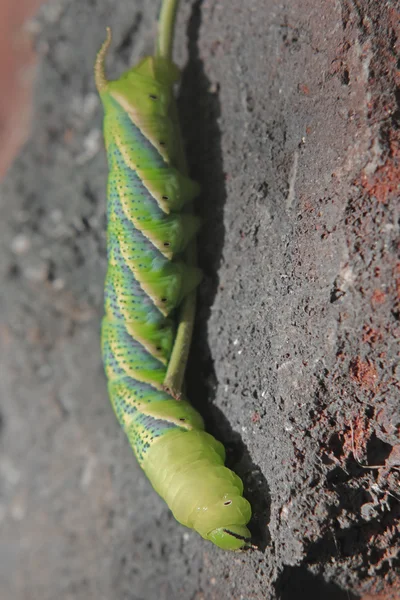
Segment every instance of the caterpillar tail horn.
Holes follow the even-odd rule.
[[[97,54],[94,71],[95,75],[95,81],[97,89],[99,93],[103,92],[106,88],[108,84],[108,81],[105,74],[105,58],[112,41],[111,29],[108,26],[106,29],[106,38]]]

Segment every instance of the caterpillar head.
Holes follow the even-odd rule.
[[[227,550],[240,550],[250,546],[251,533],[245,525],[230,525],[213,530],[208,535],[208,539],[220,548]]]
[[[239,550],[250,546],[251,533],[246,526],[251,517],[251,507],[247,500],[241,496],[242,490],[235,489],[231,487],[230,491],[226,493],[213,505],[208,505],[206,510],[201,511],[193,527],[206,539],[212,542],[219,547],[226,550]],[[223,466],[224,471],[236,479],[236,475]],[[207,533],[205,534],[204,530],[206,525],[208,525]]]

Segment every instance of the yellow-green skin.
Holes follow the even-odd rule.
[[[250,534],[246,526],[251,516],[250,504],[242,497],[243,485],[238,476],[224,466],[225,452],[222,444],[205,432],[202,419],[186,400],[177,400],[163,390],[163,384],[175,337],[177,308],[185,296],[196,287],[201,277],[200,270],[185,263],[182,253],[199,228],[199,220],[189,212],[190,202],[198,192],[198,185],[177,170],[178,158],[182,150],[179,128],[174,121],[176,113],[172,87],[179,74],[175,65],[163,58],[148,57],[115,81],[107,82],[104,76],[103,61],[110,39],[100,51],[96,67],[96,81],[105,111],[104,134],[109,166],[108,193],[108,226],[107,235],[109,264],[105,284],[105,315],[102,325],[102,351],[111,402],[141,466],[155,489],[166,502],[178,521],[224,549],[236,550],[248,545]]]

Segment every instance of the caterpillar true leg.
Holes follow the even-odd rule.
[[[250,504],[242,497],[243,485],[238,476],[224,466],[225,454],[223,446],[205,431],[201,417],[182,396],[183,379],[192,333],[195,308],[195,290],[202,276],[195,264],[195,235],[200,225],[199,219],[192,214],[191,202],[199,191],[198,185],[188,177],[173,88],[179,76],[178,68],[171,62],[173,30],[178,1],[163,0],[155,55],[147,57],[114,81],[107,81],[104,69],[105,56],[111,43],[111,32],[107,28],[107,38],[98,54],[95,67],[96,84],[104,107],[104,134],[109,167],[107,227],[108,265],[105,286],[105,314],[102,326],[102,351],[111,402],[141,466],[156,490],[165,500],[178,521],[224,549],[236,550],[249,545],[250,533],[246,526],[251,516]]]

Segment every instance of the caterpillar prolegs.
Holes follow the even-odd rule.
[[[250,534],[246,526],[251,516],[250,504],[243,497],[243,484],[239,477],[224,466],[225,451],[221,443],[205,432],[202,418],[182,395],[181,389],[193,325],[195,290],[202,276],[194,261],[194,238],[201,222],[191,211],[191,202],[199,191],[199,186],[187,176],[186,167],[173,90],[180,73],[171,60],[172,34],[178,0],[164,0],[161,11],[156,55],[145,58],[115,81],[107,81],[104,71],[104,60],[111,41],[110,29],[96,60],[95,79],[104,109],[104,135],[109,167],[108,187],[107,236],[108,267],[105,284],[105,314],[102,324],[102,352],[111,403],[140,464],[155,489],[166,502],[177,520],[223,549],[235,550],[248,546]]]

